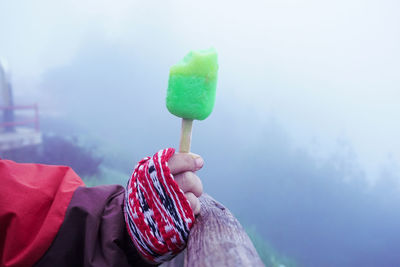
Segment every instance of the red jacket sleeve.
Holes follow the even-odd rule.
[[[6,160],[0,160],[0,266],[31,266],[40,259],[50,246],[63,222],[67,208],[76,189],[84,184],[77,174],[70,167],[33,164],[21,164]]]

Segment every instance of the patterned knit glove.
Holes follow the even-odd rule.
[[[194,215],[189,203],[184,194],[175,181],[166,162],[174,155],[175,151],[172,147],[160,151],[152,157],[147,157],[141,160],[135,168],[131,178],[128,182],[125,199],[125,219],[128,232],[137,249],[142,256],[149,261],[155,263],[161,263],[172,258],[185,248],[189,233],[194,221]]]

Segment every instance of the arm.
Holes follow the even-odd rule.
[[[61,227],[56,237],[43,257],[34,266],[55,266],[59,267],[66,266],[146,266],[150,265],[133,240],[126,225],[124,214],[126,192],[122,186],[110,185],[109,186],[85,187],[79,187],[74,193]],[[186,197],[195,214],[199,213],[200,207],[197,197],[203,192],[201,182],[194,172],[200,169],[203,164],[202,160],[198,155],[182,154],[173,154],[167,163],[175,181]]]
[[[10,266],[48,266],[144,266],[148,265],[139,252],[127,230],[124,214],[125,191],[123,187],[115,185],[109,186],[85,187],[82,181],[69,167],[34,164],[22,164],[0,159],[0,185],[4,192],[0,196],[0,255],[1,265]],[[168,162],[171,174],[175,176],[174,184],[178,184],[195,214],[199,211],[200,206],[197,198],[201,193],[202,189],[200,179],[193,173],[202,167],[202,160],[197,156],[173,154]],[[196,165],[196,157],[201,164]]]

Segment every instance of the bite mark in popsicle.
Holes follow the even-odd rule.
[[[166,104],[169,111],[173,114],[182,118],[182,128],[180,146],[179,152],[189,153],[190,149],[191,130],[193,120],[203,120],[209,116],[213,109],[215,101],[217,77],[218,66],[217,59],[217,54],[214,48],[211,49],[190,51],[179,63],[171,67],[168,85]]]

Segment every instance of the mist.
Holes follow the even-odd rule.
[[[179,146],[180,120],[167,112],[165,102],[169,67],[178,61],[191,49],[216,47],[219,57],[219,76],[215,108],[209,119],[194,122],[192,151],[204,157],[205,166],[199,173],[206,192],[226,205],[246,227],[253,227],[275,250],[294,261],[299,266],[400,266],[400,258],[397,249],[400,245],[400,204],[400,127],[398,123],[399,105],[400,70],[399,5],[396,1],[290,1],[206,2],[194,5],[182,1],[150,2],[146,4],[128,1],[62,1],[56,4],[51,1],[40,1],[35,4],[25,1],[0,2],[0,58],[7,60],[12,76],[16,103],[38,102],[40,109],[42,131],[68,136],[76,136],[97,147],[104,160],[103,165],[125,175],[112,183],[124,183],[138,160],[163,148]]]

